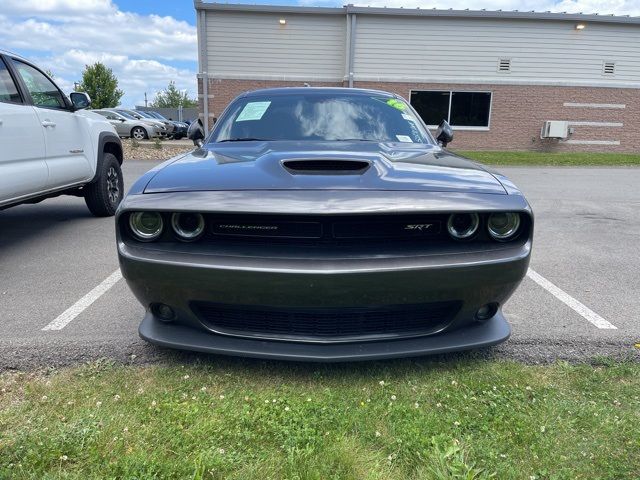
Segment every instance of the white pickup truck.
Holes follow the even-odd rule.
[[[0,210],[12,206],[25,203],[35,203],[44,199],[60,195],[83,196],[89,209],[95,216],[110,216],[114,214],[122,198],[124,188],[121,167],[123,156],[121,141],[114,128],[104,117],[86,110],[90,103],[89,97],[83,93],[73,92],[69,99],[44,72],[25,59],[13,54],[0,50]]]

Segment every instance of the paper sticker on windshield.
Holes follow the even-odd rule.
[[[403,112],[406,108],[406,104],[403,102],[396,99],[390,99],[388,100],[387,100],[386,104]]]
[[[271,103],[270,101],[264,101],[262,102],[251,102],[247,103],[236,119],[235,122],[256,120],[260,120],[264,114],[267,110]]]
[[[411,137],[406,135],[396,135],[396,139],[397,138],[399,142],[409,143],[413,143],[413,141]]]

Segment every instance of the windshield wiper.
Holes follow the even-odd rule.
[[[233,142],[252,141],[271,141],[268,139],[257,138],[245,137],[239,137],[237,138],[233,138],[221,140],[217,143],[229,142]]]

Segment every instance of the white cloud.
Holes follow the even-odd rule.
[[[60,54],[32,59],[41,68],[48,69],[54,73],[56,81],[65,92],[73,91],[73,81],[79,81],[85,65],[101,62],[111,68],[119,81],[119,88],[125,92],[126,96],[121,103],[127,106],[144,105],[144,93],[146,92],[150,102],[159,91],[165,88],[170,80],[175,81],[178,89],[187,89],[191,97],[195,97],[195,72],[187,69],[180,69],[156,60],[144,59],[132,59],[125,55],[120,55],[97,51],[71,49]]]
[[[76,13],[80,12],[91,13],[106,13],[115,11],[116,9],[111,0],[3,0],[2,5],[3,13],[8,14],[17,14],[30,15],[42,13],[61,15],[68,13]]]
[[[100,61],[113,70],[119,80],[119,85],[125,92],[122,102],[127,106],[143,103],[145,91],[150,100],[173,79],[179,89],[186,89],[193,98],[196,94],[195,65],[197,58],[197,39],[195,26],[169,16],[143,15],[122,11],[110,0],[0,0],[2,4],[0,16],[0,46],[16,53],[28,52],[32,60],[42,67],[52,71],[61,87],[68,91],[72,89],[74,81],[80,80],[84,65]],[[175,61],[193,63],[193,69],[176,68],[170,64]]]

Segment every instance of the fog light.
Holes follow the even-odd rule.
[[[184,241],[193,241],[199,238],[203,234],[205,227],[204,217],[199,213],[174,213],[171,218],[171,224],[174,231],[179,238]]]
[[[147,242],[152,241],[159,237],[162,232],[163,226],[162,216],[156,212],[135,212],[130,215],[129,220],[129,224],[132,231],[138,240]]]
[[[485,321],[493,317],[497,312],[499,306],[495,303],[491,303],[483,306],[477,311],[475,316],[478,321]]]
[[[173,309],[169,306],[165,304],[160,303],[151,305],[152,313],[159,319],[164,322],[172,322],[175,318],[175,313]]]
[[[487,226],[489,233],[495,240],[502,241],[506,241],[512,239],[518,232],[521,223],[519,214],[517,213],[506,212],[502,213],[492,213],[489,217],[487,224]]]
[[[477,232],[479,225],[479,217],[477,213],[455,213],[450,215],[447,224],[447,230],[451,236],[457,239],[466,239],[471,237]]]

